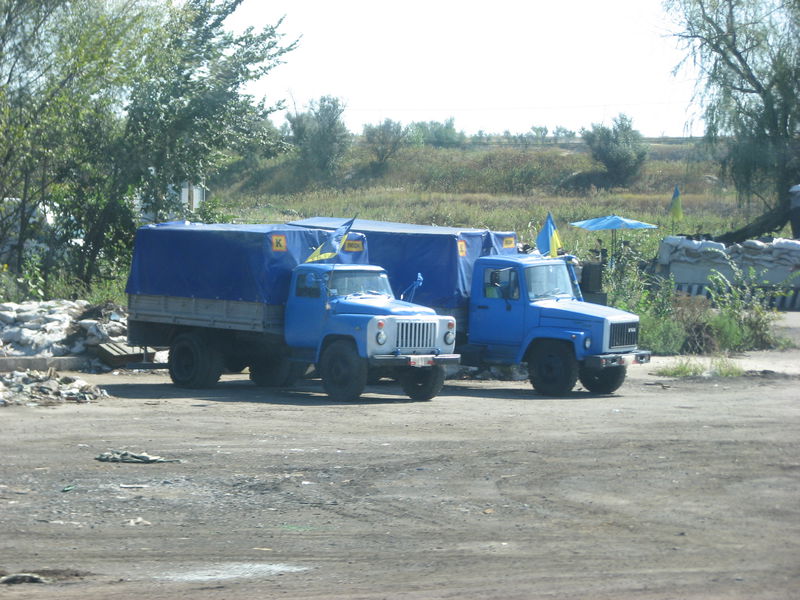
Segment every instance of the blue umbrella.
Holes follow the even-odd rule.
[[[571,223],[571,225],[591,231],[605,230],[632,229],[644,229],[657,228],[657,225],[647,223],[614,215],[599,217]]]
[[[623,229],[648,229],[657,228],[657,225],[647,223],[614,215],[599,217],[571,223],[571,225],[591,231],[608,230],[612,230],[612,255],[616,246],[616,230]]]

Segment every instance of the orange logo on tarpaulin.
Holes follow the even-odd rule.
[[[287,243],[286,236],[282,234],[276,234],[272,236],[272,251],[283,252],[287,251]]]
[[[506,237],[504,238],[503,239],[503,248],[515,248],[516,246],[515,238],[513,237]]]
[[[349,239],[345,241],[344,250],[348,252],[362,252],[364,249],[363,241],[359,239],[355,240],[349,240]]]
[[[458,246],[458,252],[459,256],[464,257],[468,256],[467,255],[467,249],[466,242],[463,240],[458,240],[457,244]]]

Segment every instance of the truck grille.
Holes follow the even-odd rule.
[[[436,327],[436,323],[430,322],[398,321],[397,326],[397,348],[400,350],[424,350],[429,351],[435,347]]]
[[[628,323],[612,323],[610,331],[610,341],[609,348],[636,346],[638,342],[639,322],[630,322]]]

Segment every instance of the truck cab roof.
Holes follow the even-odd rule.
[[[334,270],[339,271],[377,272],[385,272],[385,269],[375,265],[353,264],[310,263],[304,263],[295,268],[298,270],[321,273],[326,273]]]
[[[510,267],[518,265],[527,266],[531,266],[539,264],[552,264],[555,259],[533,254],[508,254],[506,255],[493,255],[481,257],[476,260],[476,267],[481,266],[489,266]]]

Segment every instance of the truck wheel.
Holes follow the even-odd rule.
[[[579,370],[579,378],[582,385],[590,392],[597,394],[610,394],[617,390],[625,380],[627,368],[624,366],[616,366],[602,369],[592,369],[581,367]]]
[[[532,351],[529,357],[528,364],[529,375],[532,386],[539,394],[554,396],[564,396],[572,390],[578,378],[578,365],[573,352],[569,344],[558,341],[552,341],[537,345]]]
[[[259,360],[251,365],[249,377],[257,386],[264,387],[289,387],[305,374],[308,364],[304,363],[292,361],[284,356],[273,355]]]
[[[323,352],[320,360],[319,369],[324,389],[332,400],[342,402],[353,401],[358,399],[366,385],[368,368],[366,360],[359,356],[353,343],[346,340],[337,340],[330,344]]]
[[[435,397],[441,390],[443,386],[445,378],[445,370],[443,366],[432,366],[434,367],[416,368],[411,367],[402,369],[399,373],[398,380],[403,390],[412,400],[419,401],[426,401]]]
[[[224,359],[221,353],[209,343],[205,336],[198,332],[188,332],[177,335],[170,346],[168,362],[169,375],[174,384],[180,387],[195,389],[211,387],[215,385],[219,379],[224,367]]]

